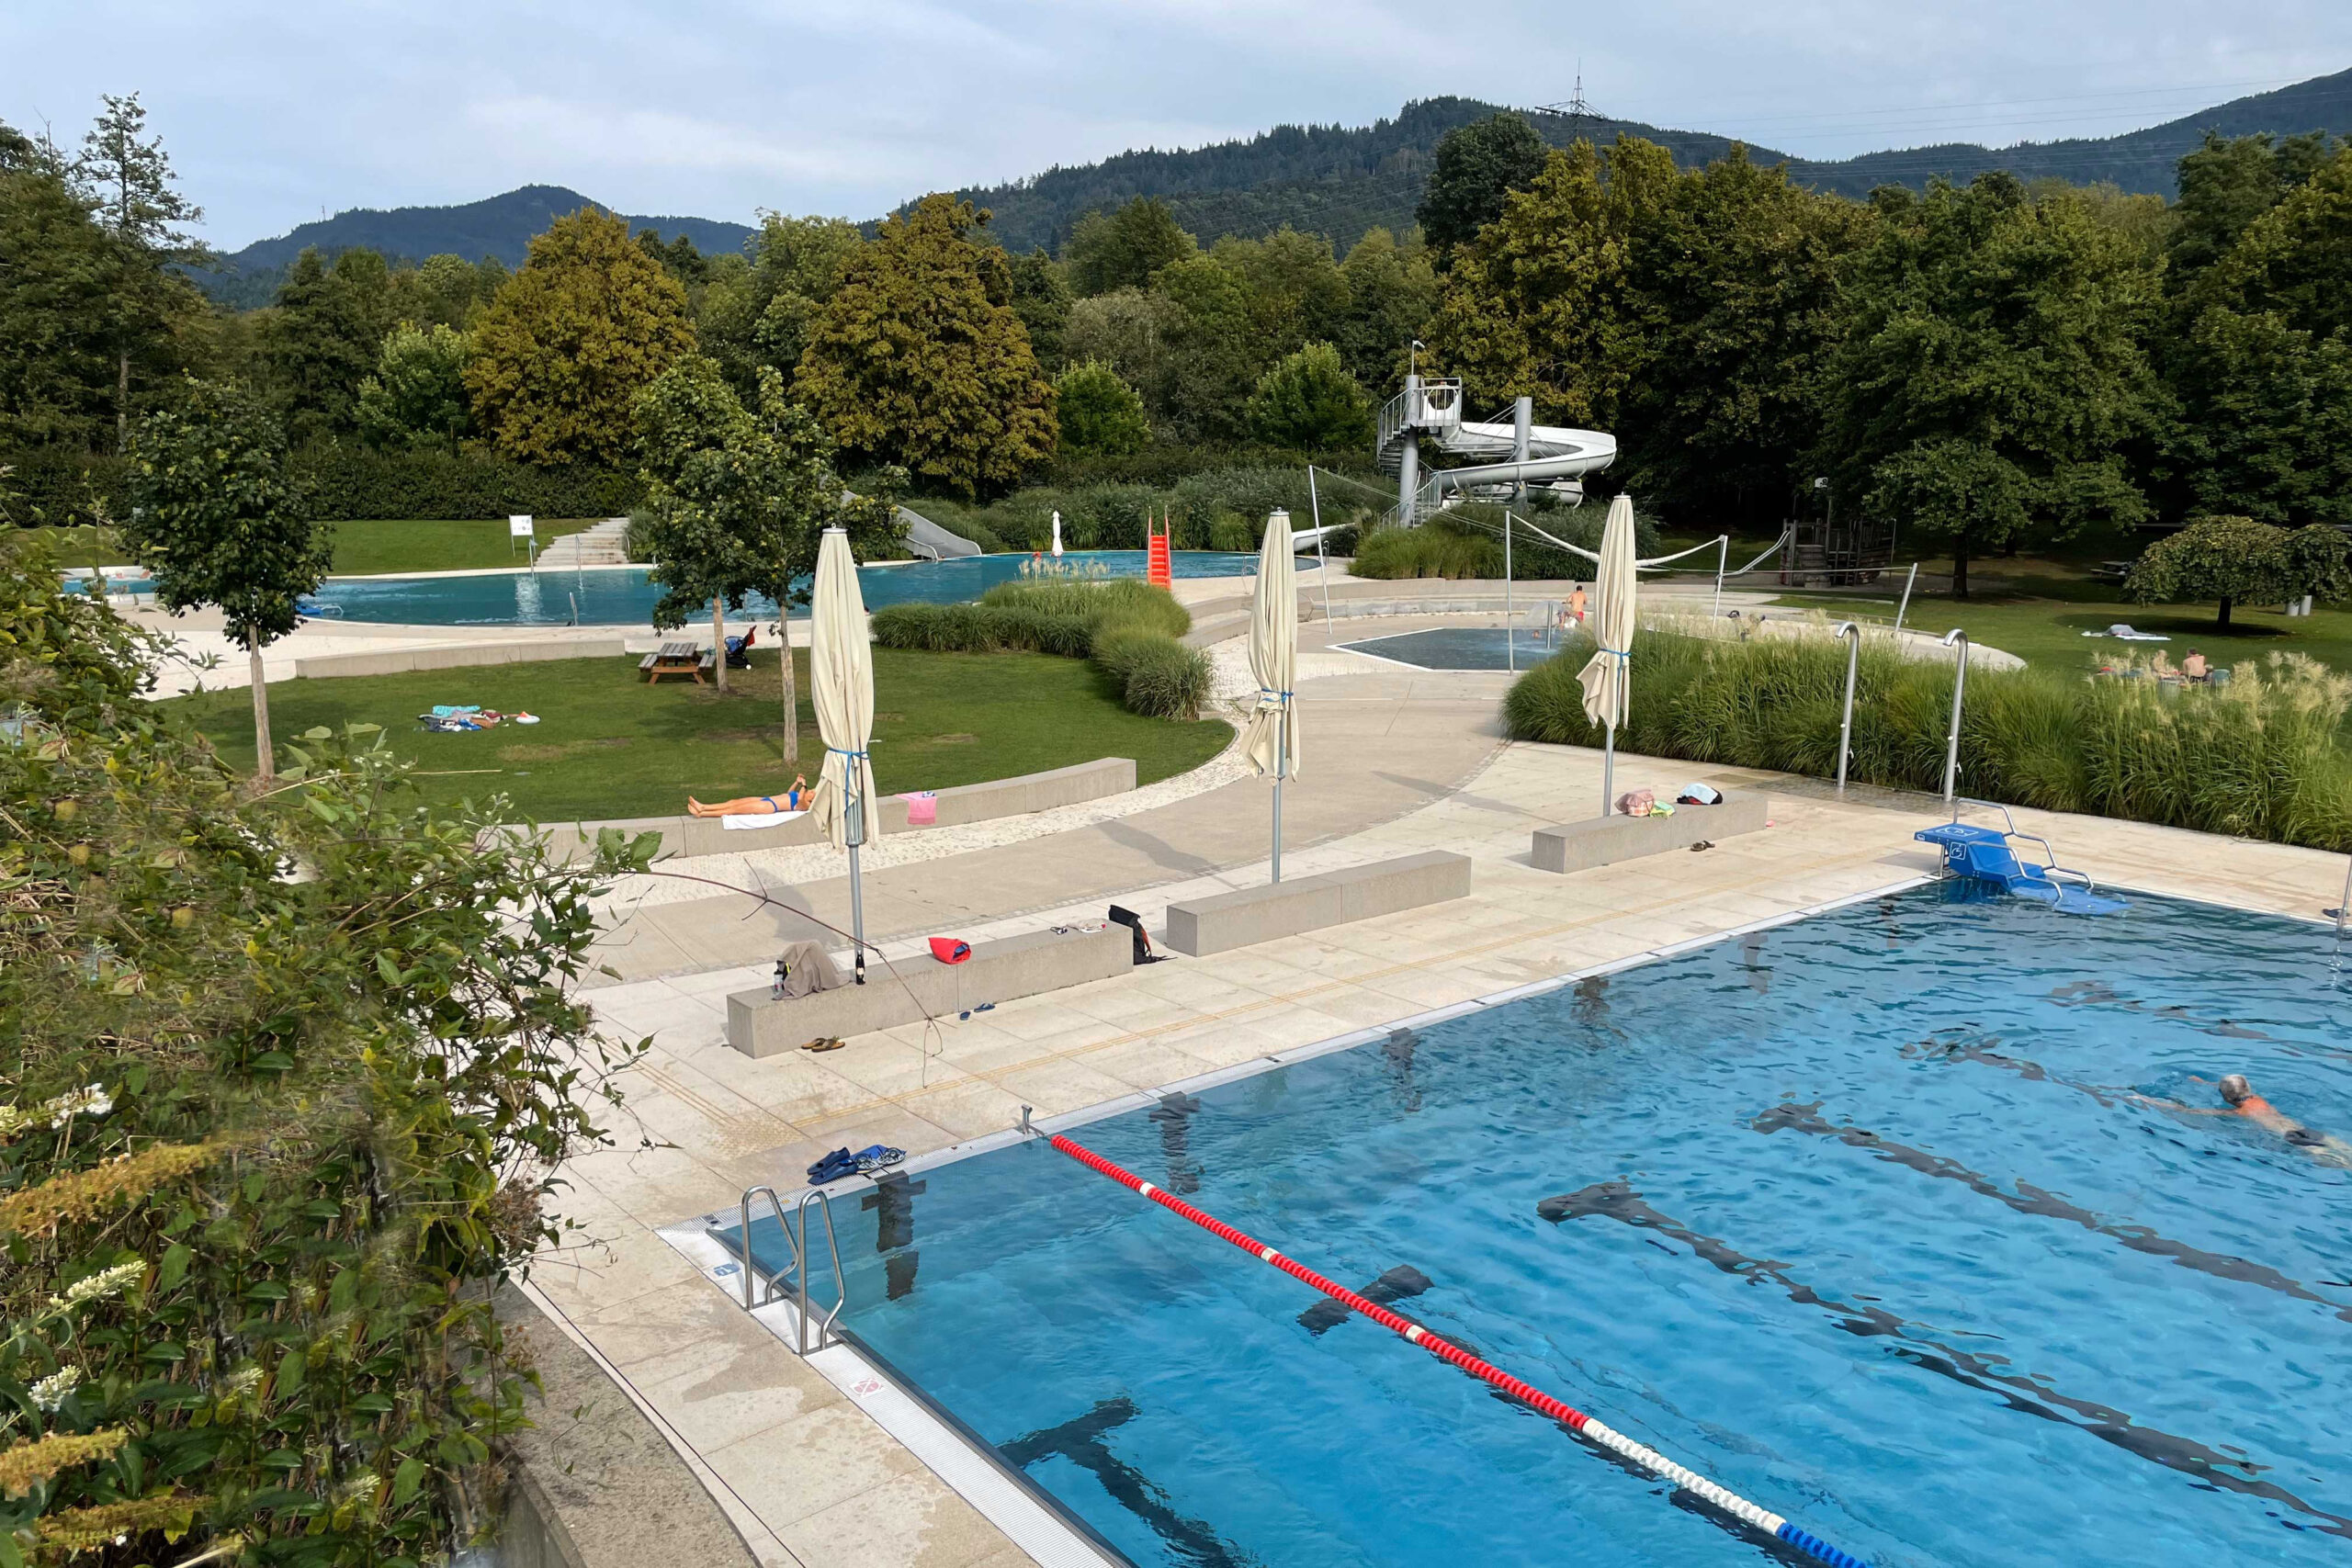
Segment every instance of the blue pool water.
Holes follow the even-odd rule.
[[[1520,627],[1484,626],[1480,627],[1440,627],[1349,642],[1338,647],[1423,669],[1451,671],[1487,671],[1526,670],[1561,651],[1562,638],[1556,634]]]
[[[1354,1288],[1404,1268],[1429,1281],[1396,1309],[1882,1568],[1936,1565],[2340,1563],[2352,1550],[2352,1178],[2243,1122],[2135,1104],[2126,1092],[2218,1103],[2205,1079],[2236,1069],[2283,1110],[2318,1127],[2352,1131],[2352,1070],[2333,939],[2321,928],[2139,897],[2125,915],[2088,919],[1936,886],[1877,900],[1323,1057],[1078,1130],[1080,1141]],[[1368,1322],[1325,1318],[1306,1288],[1034,1142],[835,1201],[850,1272],[847,1327],[1140,1565],[1713,1564],[1760,1562],[1772,1552]]]
[[[645,625],[662,591],[648,581],[648,568],[631,567],[458,576],[330,579],[312,598],[314,613],[355,621],[427,625]],[[900,603],[956,603],[977,599],[987,588],[1018,579],[1028,555],[1001,554],[947,560],[860,567],[860,586],[869,610]],[[1255,575],[1255,554],[1179,550],[1172,555],[1172,573],[1181,578]],[[1082,570],[1092,567],[1110,576],[1142,577],[1146,569],[1145,551],[1071,551],[1064,561]],[[774,617],[774,602],[755,596],[741,613],[746,618]]]

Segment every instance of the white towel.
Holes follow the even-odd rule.
[[[729,815],[721,818],[722,828],[727,830],[749,830],[767,828],[808,815],[806,809],[762,814],[743,815]]]

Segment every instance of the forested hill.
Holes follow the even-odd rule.
[[[564,186],[527,186],[490,198],[458,206],[349,210],[302,225],[283,236],[258,241],[230,255],[222,270],[198,278],[214,293],[246,305],[265,303],[273,296],[285,269],[306,247],[316,246],[329,257],[349,248],[371,248],[394,260],[420,261],[434,254],[455,254],[471,262],[492,255],[511,267],[522,264],[529,241],[560,217],[599,203]],[[684,231],[703,253],[739,250],[753,230],[741,224],[693,217],[627,217],[632,230],[654,228],[666,239]]]
[[[1182,152],[1131,152],[1085,167],[1060,167],[1019,182],[958,193],[995,212],[994,231],[1007,248],[1056,247],[1079,218],[1144,194],[1167,198],[1183,226],[1202,239],[1269,233],[1284,224],[1329,236],[1343,250],[1374,225],[1399,230],[1409,224],[1436,143],[1448,130],[1496,111],[1498,105],[1448,96],[1408,104],[1397,117],[1363,128],[1283,126],[1247,140]],[[2128,191],[2173,194],[2174,165],[2211,129],[2226,135],[2352,132],[2352,70],[2217,106],[2170,122],[2109,138],[2028,144],[1996,150],[1966,143],[1881,152],[1836,162],[1790,161],[1792,173],[1808,185],[1857,197],[1885,183],[1920,186],[1934,174],[1965,180],[1986,169],[2007,168],[2028,178],[2053,175],[2079,183],[2110,179]],[[1548,141],[1562,146],[1583,135],[1603,143],[1629,134],[1665,144],[1686,165],[1719,158],[1733,142],[1724,135],[1665,129],[1636,121],[1521,110]],[[1758,160],[1778,163],[1787,154],[1751,143]]]

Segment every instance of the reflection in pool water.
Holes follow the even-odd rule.
[[[1423,669],[1449,671],[1505,671],[1528,669],[1580,640],[1578,635],[1518,627],[1486,626],[1480,627],[1438,627],[1340,644],[1340,649]]]

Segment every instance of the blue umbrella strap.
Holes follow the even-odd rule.
[[[837,755],[854,760],[863,760],[869,758],[869,752],[865,750],[851,750],[828,746],[825,750],[831,754]]]

